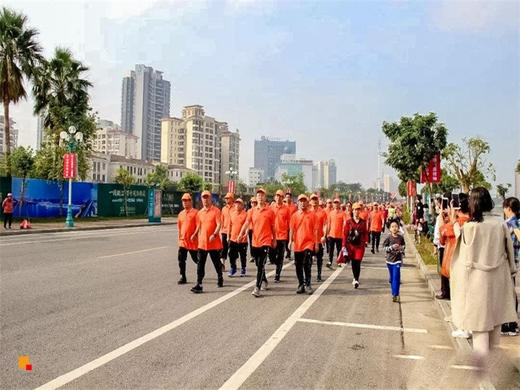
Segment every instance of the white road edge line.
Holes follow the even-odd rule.
[[[283,339],[291,329],[312,305],[322,294],[337,277],[344,267],[335,269],[337,270],[307,299],[302,303],[270,337],[227,381],[219,388],[222,390],[231,390],[238,389],[254,372],[263,362]]]
[[[397,358],[413,360],[423,360],[424,358],[423,356],[417,355],[393,355],[393,357]]]
[[[475,371],[479,371],[480,369],[479,367],[466,365],[451,365],[450,367],[454,369],[468,370]]]
[[[256,279],[241,287],[195,310],[172,322],[122,346],[98,358],[36,388],[35,390],[45,390],[56,389],[82,376],[95,369],[100,367],[113,360],[168,332],[224,302],[246,290],[256,284]],[[294,264],[294,260],[283,267],[284,269]],[[275,273],[274,269],[265,276],[271,276]]]
[[[351,323],[332,321],[322,321],[310,319],[301,318],[297,321],[308,323],[325,325],[329,325],[349,327],[380,330],[384,330],[399,331],[411,333],[417,333],[426,334],[429,332],[425,329],[411,328],[405,328],[390,326],[386,326],[366,324],[356,323]]]
[[[102,256],[96,257],[99,259],[108,258],[126,255],[133,254],[141,253],[150,251],[163,249],[168,248],[170,248],[167,246],[163,246],[161,247],[157,247],[151,248],[135,251],[128,252],[115,254]]]

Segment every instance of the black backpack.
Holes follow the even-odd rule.
[[[355,228],[350,230],[348,235],[347,240],[351,245],[358,245],[361,243],[359,231]]]

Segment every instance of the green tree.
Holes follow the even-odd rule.
[[[489,153],[490,149],[489,143],[478,137],[463,138],[463,147],[452,143],[448,144],[444,150],[443,154],[448,172],[456,177],[459,182],[462,192],[468,193],[471,189],[479,186],[483,186],[489,189],[491,187],[486,178],[487,174],[495,181],[495,172],[492,164],[486,161],[485,155]]]
[[[2,102],[4,107],[4,138],[7,176],[11,176],[10,156],[10,118],[9,107],[11,102],[16,104],[18,101],[27,97],[26,91],[24,87],[24,79],[29,80],[33,79],[35,70],[43,59],[41,53],[42,49],[36,39],[38,34],[37,30],[27,26],[27,16],[4,7],[0,13],[0,102]]]
[[[206,184],[201,176],[195,173],[188,173],[183,177],[182,177],[178,184],[179,191],[194,194],[202,191]]]
[[[399,195],[402,197],[407,197],[407,182],[403,181],[400,181],[398,188]]]
[[[283,188],[289,188],[294,196],[298,196],[300,194],[307,192],[307,189],[304,184],[303,177],[302,172],[294,176],[283,173],[282,175],[281,182]]]
[[[26,184],[26,180],[33,168],[34,164],[34,155],[33,151],[29,146],[27,149],[21,146],[13,150],[9,157],[10,163],[11,168],[14,175],[22,177],[22,184],[20,197],[19,212],[19,216],[21,216],[22,208],[24,201],[25,190]]]
[[[165,166],[161,165],[157,165],[153,172],[147,174],[145,181],[145,186],[152,187],[160,189],[164,191],[172,183],[168,177],[168,170]]]
[[[511,185],[510,183],[505,183],[507,184],[498,184],[496,188],[497,190],[497,194],[504,200],[506,199],[506,195]]]
[[[128,208],[127,204],[128,190],[129,189],[131,185],[135,183],[135,177],[130,174],[127,170],[121,167],[117,170],[115,178],[116,182],[116,183],[121,184],[123,187],[124,199],[124,208],[125,216],[129,217],[128,216]]]

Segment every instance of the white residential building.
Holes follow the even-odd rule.
[[[110,121],[102,120],[98,122],[98,128],[93,139],[92,145],[93,151],[106,154],[123,156],[129,158],[137,159],[137,144],[138,138],[132,134],[125,132],[116,124]]]
[[[18,145],[18,129],[13,126],[17,123],[11,118],[10,119],[10,148],[11,150],[15,149]],[[5,151],[5,138],[4,140],[5,131],[4,133],[5,120],[3,115],[0,115],[0,153],[4,153]]]
[[[336,184],[337,168],[334,160],[324,160],[315,163],[313,168],[313,185],[312,189],[316,190],[320,188],[328,188],[335,184]]]
[[[248,173],[248,183],[249,187],[256,187],[258,183],[260,183],[264,181],[264,172],[263,170],[258,168],[250,167]]]

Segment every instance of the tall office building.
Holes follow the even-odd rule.
[[[36,150],[40,150],[42,148],[42,144],[44,140],[44,116],[40,114],[37,118],[37,135],[36,146]]]
[[[229,179],[237,180],[239,177],[239,156],[240,136],[238,130],[235,132],[228,131],[228,126],[226,122],[217,122],[217,127],[221,142],[221,156],[220,173],[221,185],[225,187]]]
[[[163,79],[162,73],[139,63],[127,76],[123,78],[122,93],[122,116],[121,121],[123,131],[129,132],[138,137],[137,150],[139,160],[160,161],[161,157],[161,119],[169,117],[170,107],[170,82]]]
[[[264,179],[267,181],[275,179],[276,170],[281,163],[281,156],[284,154],[296,154],[296,142],[292,141],[283,141],[269,138],[262,136],[260,140],[255,140],[254,149],[254,168],[261,169],[264,173]]]
[[[10,118],[9,123],[10,121],[10,149],[11,151],[18,146],[18,133],[19,133],[18,129],[13,126],[17,123],[12,119]],[[5,117],[2,115],[0,115],[0,153],[5,153],[5,134],[4,130],[5,122]]]
[[[337,170],[336,165],[334,160],[324,160],[315,163],[313,170],[313,189],[325,188],[329,188],[336,183]]]

